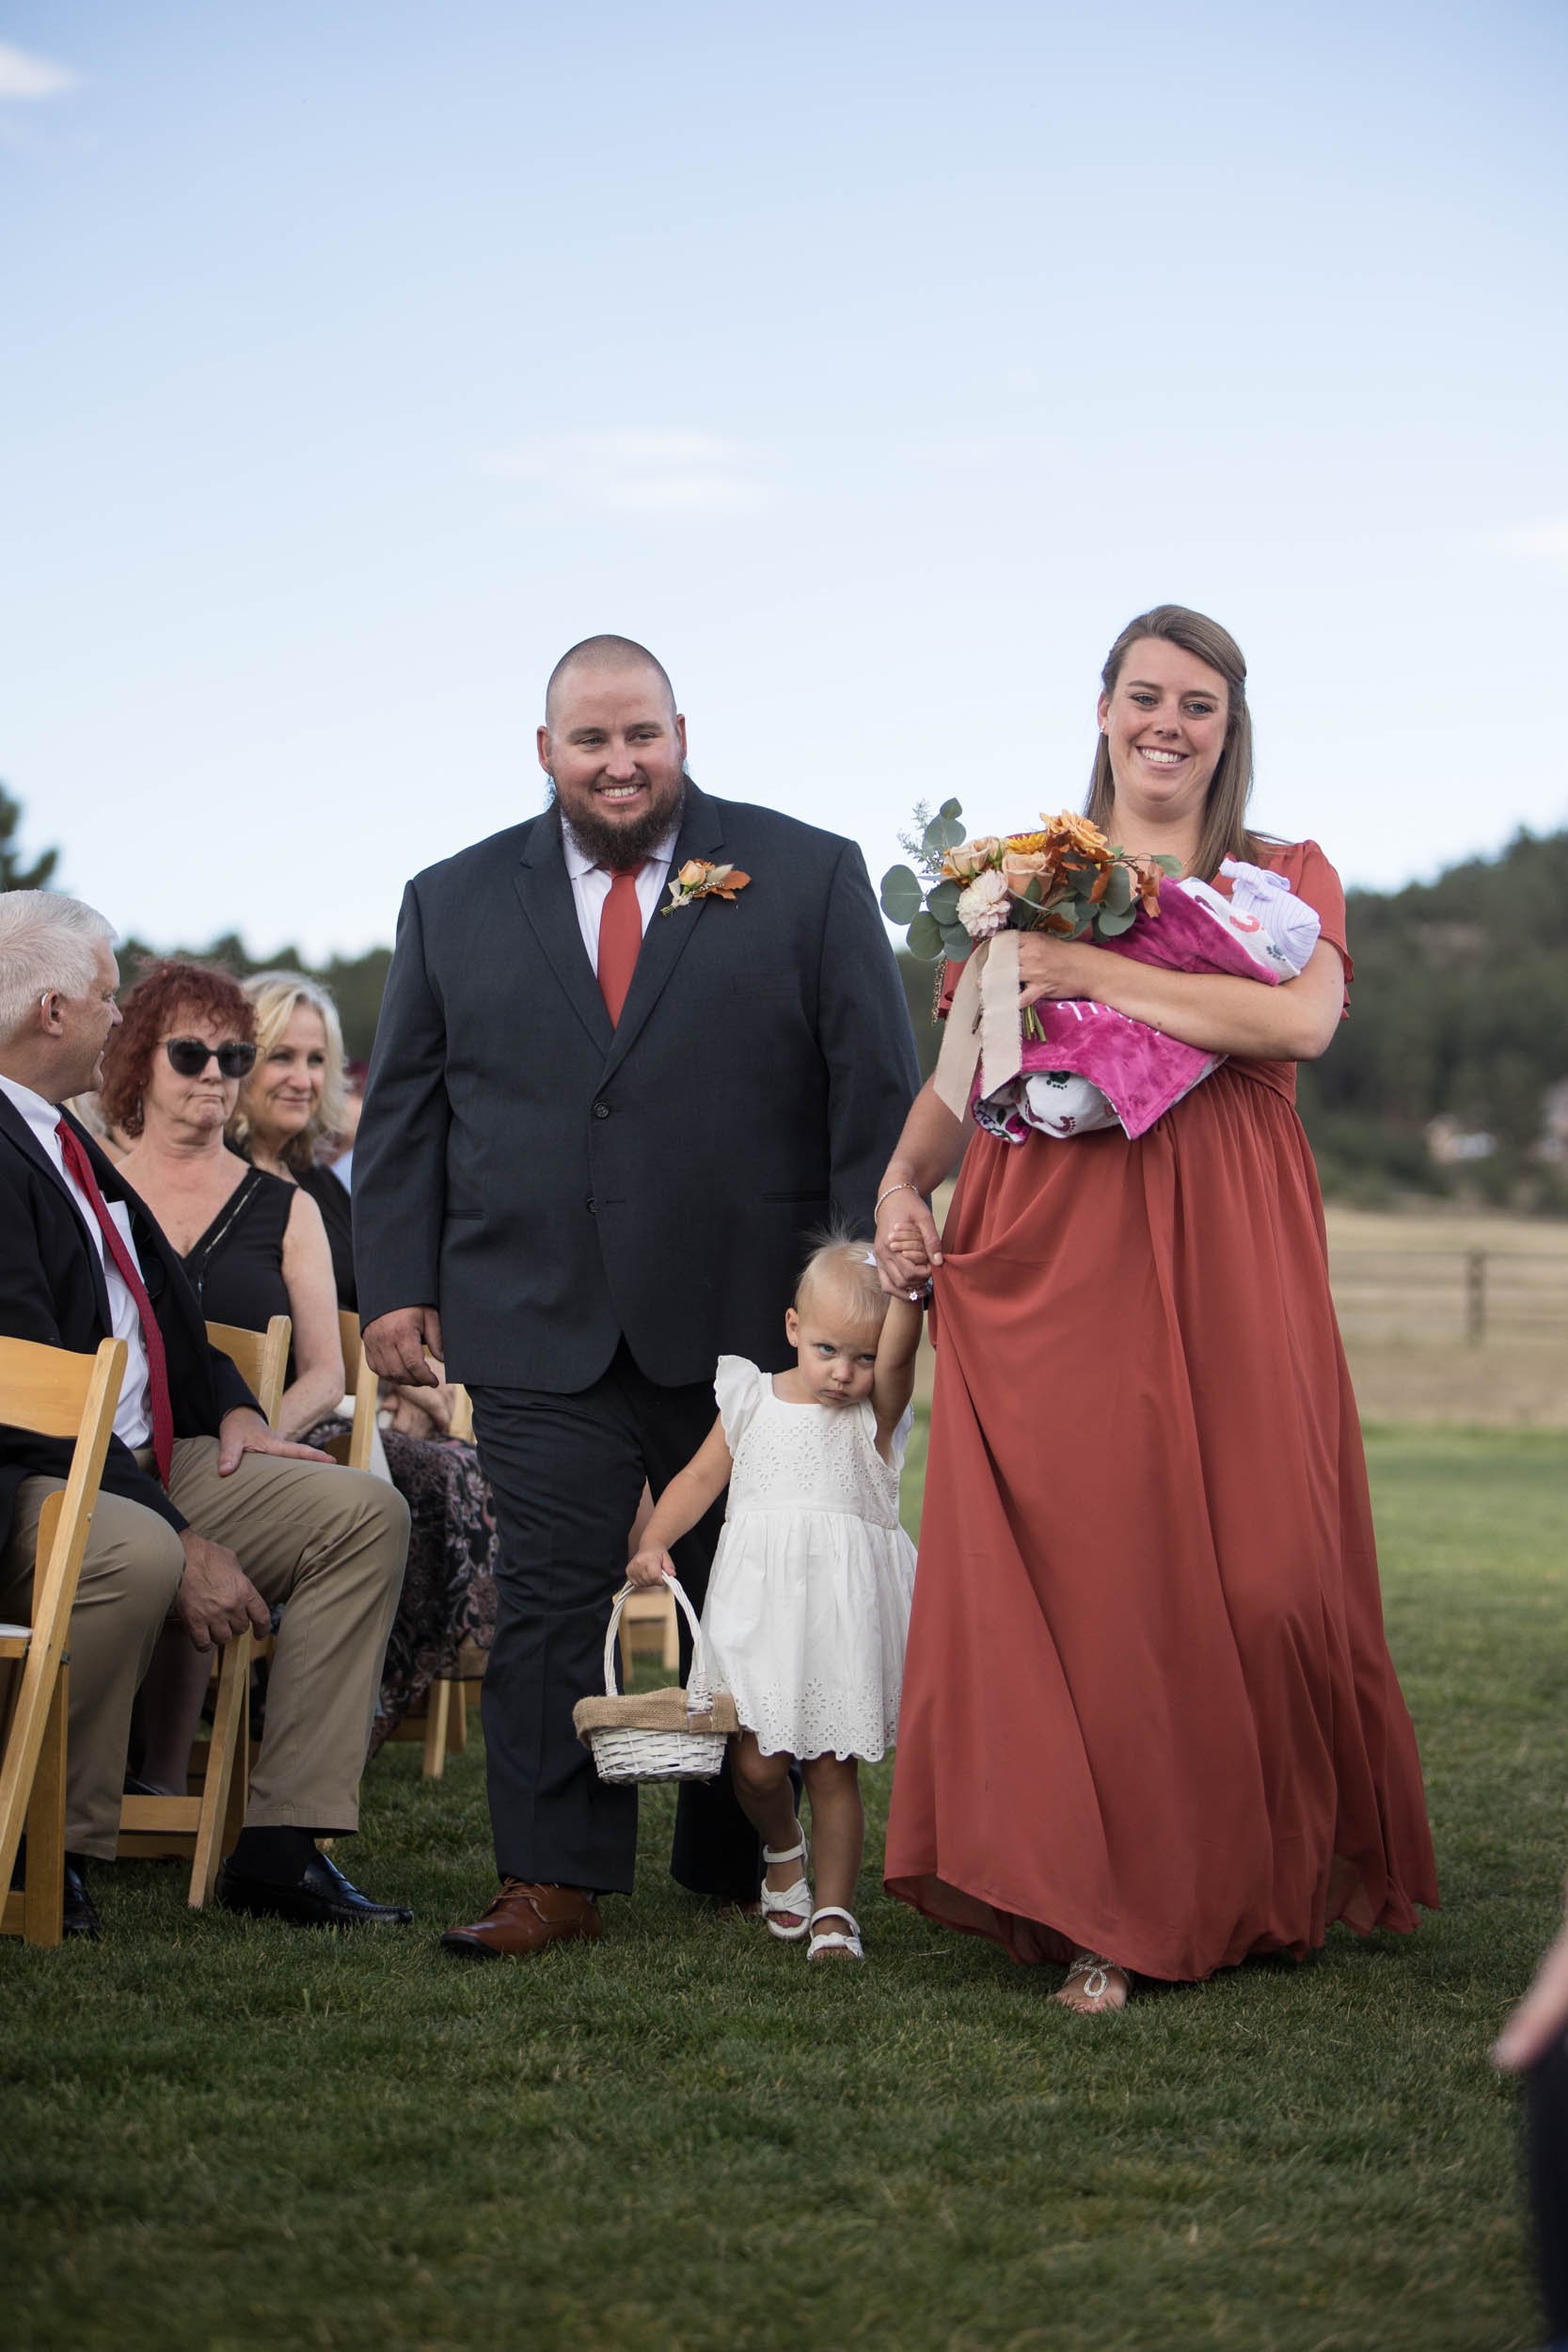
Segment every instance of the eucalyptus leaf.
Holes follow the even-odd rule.
[[[923,836],[923,850],[927,855],[934,857],[960,844],[965,839],[965,831],[960,821],[939,816],[928,822]]]
[[[974,944],[966,929],[960,923],[952,923],[942,928],[942,952],[950,959],[964,961],[972,951]]]
[[[921,882],[911,870],[904,866],[895,866],[889,869],[882,879],[880,889],[880,905],[889,919],[896,923],[908,924],[918,914],[924,905],[925,892]]]
[[[1037,906],[1040,904],[1044,895],[1042,878],[1037,874],[1029,877],[1022,895],[1030,905]]]
[[[943,818],[954,820],[960,819],[962,815],[961,805],[957,799],[950,798],[942,803],[938,813]]]
[[[931,914],[922,908],[908,927],[907,943],[909,952],[919,960],[933,961],[943,953],[943,933],[941,926]]]
[[[1136,918],[1136,908],[1130,906],[1120,911],[1107,911],[1102,906],[1097,926],[1100,937],[1117,937],[1130,930]]]
[[[1127,911],[1132,903],[1132,876],[1125,866],[1118,866],[1113,869],[1101,903],[1101,924],[1106,914],[1118,914]]]
[[[954,919],[960,894],[960,884],[951,880],[939,882],[930,889],[927,898],[927,906],[940,923],[945,925]]]

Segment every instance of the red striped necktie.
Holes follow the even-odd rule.
[[[160,1478],[166,1487],[172,1455],[173,1420],[163,1337],[145,1283],[96,1181],[88,1156],[78,1136],[62,1115],[56,1129],[66,1167],[85,1196],[102,1232],[106,1248],[137,1309],[149,1366],[149,1398],[152,1427],[152,1446]]]
[[[642,867],[641,863],[634,866],[611,869],[612,882],[601,908],[598,934],[597,978],[612,1025],[618,1025],[644,936],[636,883]]]

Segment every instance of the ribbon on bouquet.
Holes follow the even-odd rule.
[[[934,1092],[958,1120],[967,1120],[976,1066],[981,1070],[981,1094],[989,1096],[1020,1073],[1022,1057],[1019,999],[1021,985],[1018,930],[1005,929],[978,946],[963,965],[949,1011],[934,1077]]]

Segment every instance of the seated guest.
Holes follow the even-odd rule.
[[[448,1437],[455,1391],[445,1386],[386,1390],[391,1424],[382,1430],[388,1473],[409,1504],[412,1525],[404,1595],[388,1643],[372,1752],[425,1694],[432,1680],[450,1673],[465,1640],[487,1651],[494,1629],[496,1531],[492,1504],[473,1444]],[[325,1138],[343,1130],[344,1060],[340,1018],[329,992],[297,973],[273,972],[254,976],[241,985],[256,1014],[257,1062],[242,1083],[230,1125],[230,1139],[258,1168],[303,1189],[321,1210],[329,1241],[339,1305],[356,1308],[351,1201],[338,1173],[315,1156]],[[312,1441],[322,1444],[344,1424],[316,1426]]]
[[[134,1189],[59,1104],[100,1085],[104,1046],[119,1021],[112,929],[95,911],[61,895],[21,891],[0,894],[0,1332],[87,1354],[111,1334],[126,1341],[129,1360],[71,1624],[71,1681],[66,1831],[68,1932],[92,1936],[100,1927],[82,1862],[115,1856],[132,1703],[164,1622],[172,1611],[197,1650],[268,1625],[270,1603],[287,1604],[274,1659],[269,1713],[243,1829],[219,1875],[216,1901],[233,1910],[313,1925],[404,1923],[411,1914],[363,1896],[313,1841],[357,1829],[359,1782],[388,1630],[398,1600],[407,1537],[406,1507],[384,1483],[340,1469],[269,1429],[230,1361],[207,1343],[200,1306],[173,1246]],[[70,1447],[11,1428],[0,1432],[0,1615],[26,1614],[38,1525],[46,1497],[64,1484]],[[176,1078],[203,1043],[202,1066],[238,1072],[248,1040],[211,1017],[157,1038],[155,1055]]]
[[[300,1190],[251,1166],[226,1147],[223,1134],[245,1072],[256,1059],[252,1002],[230,975],[187,961],[163,961],[150,966],[122,1007],[122,1020],[104,1054],[100,1103],[104,1117],[132,1138],[119,1173],[147,1205],[180,1256],[206,1320],[261,1331],[275,1313],[288,1315],[293,1325],[289,1376],[277,1422],[281,1436],[303,1441],[343,1395],[344,1373],[329,1249],[319,1210]],[[209,1661],[172,1626],[159,1641],[135,1711],[131,1755],[137,1783],[152,1792],[184,1793],[188,1755],[209,1679]]]

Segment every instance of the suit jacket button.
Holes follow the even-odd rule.
[[[607,1103],[600,1101],[594,1103],[593,1106],[593,1116],[597,1120],[605,1120],[610,1116],[610,1107]]]
[[[594,1198],[589,1197],[584,1204],[589,1214],[596,1214],[596,1207]]]

